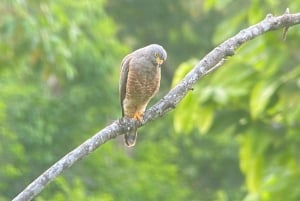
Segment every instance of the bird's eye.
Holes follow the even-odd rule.
[[[158,53],[156,51],[154,54],[155,58],[157,58],[158,57]]]

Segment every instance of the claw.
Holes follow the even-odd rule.
[[[142,122],[143,118],[143,116],[144,114],[140,112],[136,112],[135,114],[134,112],[133,118],[139,121],[140,122]]]

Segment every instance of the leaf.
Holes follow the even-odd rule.
[[[206,107],[204,107],[198,108],[197,117],[198,117],[195,122],[198,122],[198,128],[201,134],[206,134],[209,129],[210,129],[213,122],[213,108],[208,106]]]
[[[181,133],[188,133],[192,130],[193,126],[193,118],[192,116],[196,114],[193,112],[195,108],[195,104],[194,95],[190,93],[190,94],[187,95],[179,105],[174,115],[174,128],[176,132]]]
[[[281,83],[277,82],[269,83],[268,81],[261,81],[257,84],[254,87],[251,93],[250,100],[250,112],[253,119],[257,119],[265,110],[272,97],[278,88],[280,84]]]
[[[260,188],[261,184],[262,173],[263,167],[263,154],[256,154],[255,151],[255,147],[253,146],[256,141],[257,137],[254,133],[249,133],[245,135],[240,137],[240,166],[246,177],[246,183],[247,187],[251,194],[252,193],[257,193]]]
[[[197,64],[198,60],[196,59],[193,59],[189,60],[180,64],[174,75],[172,83],[172,87],[173,87],[182,80],[187,73]]]
[[[223,105],[228,102],[229,97],[228,93],[226,89],[222,87],[216,87],[214,90],[214,96],[213,98],[214,102],[218,103],[219,104]]]
[[[218,44],[225,40],[225,39],[230,37],[234,35],[237,31],[244,20],[245,20],[246,14],[244,11],[241,11],[240,14],[237,15],[232,18],[233,19],[223,21],[220,23],[215,32],[212,39],[214,44]],[[230,29],[228,28],[229,26],[230,28]]]
[[[248,11],[248,18],[249,24],[254,24],[258,22],[259,21],[264,18],[265,12],[262,8],[262,2],[258,0],[255,0],[251,5],[251,6]]]
[[[212,10],[216,5],[216,0],[207,0],[202,3],[204,3],[203,7],[204,5],[204,9],[205,11],[209,11]]]

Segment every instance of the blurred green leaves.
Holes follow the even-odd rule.
[[[5,1],[0,3],[0,8],[4,13],[0,20],[0,49],[5,54],[0,57],[0,81],[1,139],[0,143],[3,168],[0,175],[1,181],[5,181],[0,187],[1,194],[10,198],[21,190],[31,181],[54,162],[89,136],[105,125],[109,120],[117,117],[118,106],[117,97],[119,61],[127,48],[121,45],[114,37],[116,28],[112,21],[106,16],[102,6],[102,1],[89,2],[57,1]]]
[[[161,43],[168,51],[168,62],[162,67],[163,77],[159,98],[183,78],[204,55],[215,46],[241,30],[263,19],[267,13],[282,14],[288,6],[293,13],[300,10],[299,2],[279,1],[216,1],[172,0],[166,1],[118,0],[74,1],[70,0],[36,1],[22,1],[13,0],[0,2],[0,164],[0,200],[8,200],[18,193],[31,181],[62,156],[120,115],[118,91],[119,65],[124,55],[134,49],[150,43]],[[139,129],[138,143],[134,149],[124,149],[122,139],[112,140],[68,170],[44,190],[36,199],[41,200],[198,200],[260,200],[265,201],[300,200],[299,184],[300,147],[299,126],[300,113],[299,98],[299,31],[296,27],[289,30],[286,42],[281,42],[281,31],[270,32],[242,46],[221,68],[201,79],[198,85],[183,100],[175,110],[161,119]]]
[[[295,171],[293,164],[299,164],[300,151],[291,151],[291,147],[299,146],[299,139],[294,136],[299,128],[299,105],[295,103],[299,101],[299,57],[294,56],[293,37],[300,37],[295,35],[290,36],[287,43],[281,42],[280,33],[274,32],[260,37],[246,44],[237,51],[236,55],[228,60],[223,67],[200,81],[195,90],[189,93],[174,113],[174,126],[177,133],[194,133],[196,128],[200,134],[205,133],[214,136],[219,132],[228,132],[230,137],[226,140],[233,140],[240,145],[239,152],[241,170],[245,176],[245,183],[248,193],[243,200],[299,200],[299,190],[289,183],[295,183],[294,177],[299,179],[299,169]],[[262,1],[254,1],[246,13],[243,8],[228,20],[223,20],[216,29],[213,41],[218,43],[237,32],[246,16],[249,17],[248,23],[253,24],[260,20],[266,11],[261,7]],[[176,82],[185,76],[186,68],[190,69],[196,64],[191,62],[182,64],[177,70],[174,78]],[[204,107],[208,112],[202,112]],[[296,141],[290,141],[291,136]],[[232,33],[227,36],[227,32]]]

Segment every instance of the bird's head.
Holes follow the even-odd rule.
[[[163,47],[159,45],[155,44],[150,44],[152,45],[147,46],[150,54],[150,57],[153,63],[160,66],[161,65],[165,62],[167,58],[167,54]]]

